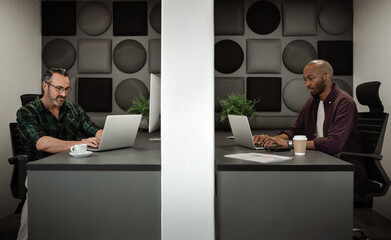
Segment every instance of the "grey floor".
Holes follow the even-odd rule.
[[[371,209],[363,208],[354,209],[354,227],[359,228],[365,231],[366,235],[372,240],[391,240],[391,220],[387,218],[375,211]],[[0,240],[12,240],[16,239],[19,226],[20,214],[12,214],[0,220]],[[358,234],[351,234],[355,236],[361,236]]]

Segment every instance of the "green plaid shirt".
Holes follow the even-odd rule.
[[[84,135],[87,137],[93,137],[100,128],[93,123],[83,109],[78,105],[74,103],[66,101],[61,106],[58,119],[40,102],[40,96],[33,101],[21,107],[17,112],[17,122],[20,133],[24,151],[28,156],[30,160],[36,160],[51,155],[51,153],[36,150],[36,144],[39,139],[44,136],[49,136],[63,140],[76,140],[80,131]]]

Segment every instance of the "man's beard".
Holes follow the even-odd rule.
[[[60,107],[61,107],[64,102],[60,103],[59,103],[55,100],[58,98],[60,98],[60,96],[56,97],[56,99],[52,98],[51,95],[51,91],[49,88],[48,93],[48,98],[55,106]]]
[[[324,92],[325,88],[325,82],[323,78],[322,81],[319,86],[318,88],[319,90],[315,93],[311,94],[312,96],[316,98],[320,98],[320,94]]]

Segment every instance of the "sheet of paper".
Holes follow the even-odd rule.
[[[237,154],[230,154],[223,156],[229,158],[234,158],[242,160],[257,162],[262,163],[267,163],[284,161],[288,160],[292,160],[292,157],[281,156],[272,154],[252,153],[241,153]]]

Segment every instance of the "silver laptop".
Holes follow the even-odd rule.
[[[247,116],[232,115],[228,115],[229,121],[234,138],[235,143],[238,145],[253,149],[261,150],[264,148],[260,146],[256,146],[253,141],[253,138],[251,130]]]
[[[133,146],[134,144],[139,127],[142,115],[108,115],[105,122],[103,132],[100,143],[98,148],[88,148],[89,151],[101,151],[129,147]]]

